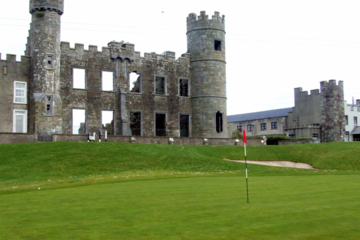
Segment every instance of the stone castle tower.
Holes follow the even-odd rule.
[[[194,137],[206,137],[223,138],[227,137],[226,86],[226,73],[225,50],[225,17],[221,16],[216,11],[210,20],[205,12],[201,12],[199,17],[194,13],[189,14],[187,21],[187,37],[188,53],[190,53],[191,84],[192,100],[192,125]]]
[[[28,41],[25,55],[31,56],[31,72],[30,81],[29,127],[30,132],[34,132],[40,134],[49,135],[57,133],[62,133],[62,107],[60,95],[60,19],[64,9],[63,0],[30,0],[30,5],[29,10],[32,18]]]
[[[330,80],[329,82],[325,81],[321,82],[321,122],[322,138],[323,142],[334,142],[343,141],[342,137],[344,137],[345,129],[344,99],[343,81],[339,81],[338,85],[336,84],[336,80]]]

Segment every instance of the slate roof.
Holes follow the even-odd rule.
[[[277,109],[265,111],[249,113],[242,114],[232,115],[227,116],[227,122],[237,122],[253,120],[270,118],[277,117],[281,117],[288,116],[288,112],[292,112],[292,108],[284,108],[282,109]]]
[[[360,126],[358,126],[354,127],[354,128],[351,132],[352,135],[356,134],[360,134]]]

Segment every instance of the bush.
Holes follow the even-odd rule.
[[[235,130],[235,132],[234,130],[231,137],[234,139],[243,139],[243,135],[242,134],[239,130]]]

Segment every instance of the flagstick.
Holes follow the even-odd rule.
[[[245,160],[246,174],[246,181],[247,195],[247,203],[249,203],[249,199],[248,188],[248,179],[247,164],[246,149],[246,144],[244,144],[245,156]]]

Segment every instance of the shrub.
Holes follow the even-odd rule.
[[[236,130],[232,132],[232,136],[230,136],[234,139],[243,139],[243,135],[242,134],[239,130]]]

